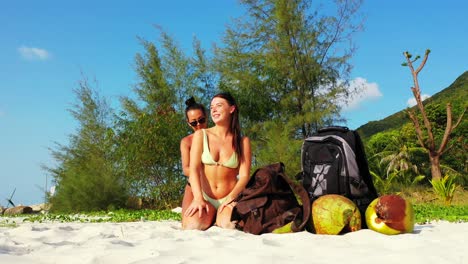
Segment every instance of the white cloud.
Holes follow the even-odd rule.
[[[370,83],[365,79],[361,77],[358,77],[350,82],[350,91],[357,91],[351,95],[347,104],[343,108],[344,111],[348,111],[352,110],[357,109],[362,102],[366,101],[375,100],[383,96],[381,92],[377,83]]]
[[[18,52],[19,52],[22,58],[29,60],[47,60],[50,56],[49,52],[47,50],[33,47],[31,47],[22,46],[18,48]]]
[[[412,107],[416,105],[416,99],[413,97],[409,99],[408,98],[407,103],[408,107]],[[422,101],[427,100],[425,99],[430,98],[430,95],[426,94],[422,94],[421,97]]]

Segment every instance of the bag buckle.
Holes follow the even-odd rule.
[[[257,218],[259,215],[259,213],[258,208],[253,208],[251,211],[251,212],[253,215],[253,216]]]

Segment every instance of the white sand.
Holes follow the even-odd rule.
[[[369,230],[363,230],[339,236],[316,235],[306,232],[287,234],[266,234],[257,236],[234,230],[224,230],[214,226],[206,231],[182,231],[178,221],[162,222],[100,223],[22,223],[15,227],[0,227],[0,263],[81,263],[211,263],[239,263],[243,264],[258,263],[387,263],[435,264],[448,263],[462,264],[468,263],[468,223],[459,223],[437,222],[432,224],[416,225],[414,233],[392,236],[388,236]]]

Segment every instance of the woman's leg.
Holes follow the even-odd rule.
[[[191,198],[189,203],[188,200],[185,209],[183,206],[182,213],[182,228],[188,230],[196,229],[199,230],[205,230],[212,226],[214,222],[214,219],[216,215],[216,210],[214,206],[212,204],[208,203],[209,208],[208,212],[205,210],[203,210],[201,218],[198,211],[194,215],[190,216],[186,216],[184,215],[185,211],[193,200],[193,195],[190,190]],[[183,205],[185,201],[185,196],[184,198]]]
[[[187,184],[185,187],[185,189],[182,204],[182,215],[183,215],[188,207],[192,201],[193,199],[193,195],[191,187]]]
[[[222,228],[230,229],[234,229],[235,228],[235,224],[231,221],[232,212],[235,204],[234,202],[227,205],[221,212],[220,210],[221,208],[218,209],[216,219],[216,225]]]

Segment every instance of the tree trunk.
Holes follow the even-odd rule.
[[[438,153],[431,153],[430,151],[429,156],[431,164],[431,170],[432,180],[440,180],[442,177],[440,165],[440,154]]]

